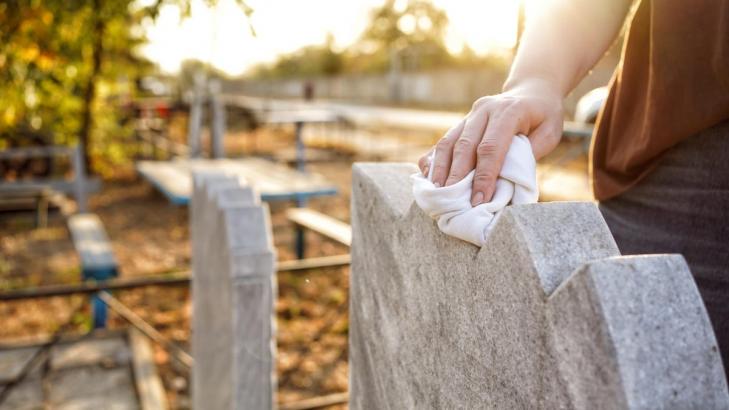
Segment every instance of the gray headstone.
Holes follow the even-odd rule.
[[[418,169],[408,164],[355,164],[353,171],[352,221],[353,227],[350,320],[350,409],[491,408],[581,409],[585,408],[626,409],[663,408],[729,409],[729,395],[717,346],[708,317],[686,263],[680,255],[621,257],[597,206],[591,203],[547,203],[509,207],[501,214],[483,249],[440,233],[435,223],[414,204],[409,176]]]
[[[193,279],[192,283],[193,315],[192,351],[195,362],[193,372],[192,394],[194,408],[229,409],[273,409],[276,385],[274,360],[275,352],[275,330],[273,305],[276,293],[274,270],[275,257],[273,249],[268,209],[251,189],[241,187],[237,179],[220,175],[196,173],[193,177],[194,188],[191,217],[193,256]]]

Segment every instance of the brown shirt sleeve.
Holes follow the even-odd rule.
[[[629,26],[620,63],[612,80],[608,97],[598,120],[591,150],[591,172],[595,199],[604,200],[620,194],[634,185],[650,172],[667,150],[686,138],[729,118],[729,0],[641,0]]]

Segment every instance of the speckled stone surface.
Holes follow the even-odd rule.
[[[192,350],[195,361],[193,372],[193,407],[217,409],[269,409],[274,407],[273,397],[276,389],[274,358],[275,354],[275,329],[273,305],[276,293],[274,255],[268,209],[249,188],[241,188],[236,179],[216,174],[197,174],[193,176],[194,189],[191,214],[193,257],[193,321]]]
[[[549,203],[509,207],[502,213],[483,249],[443,234],[413,202],[409,177],[418,168],[407,164],[356,164],[353,169],[352,225],[353,229],[350,318],[350,409],[491,408],[508,409],[633,408],[729,408],[729,396],[714,338],[705,310],[683,258],[674,254],[622,258],[596,206],[591,203]]]

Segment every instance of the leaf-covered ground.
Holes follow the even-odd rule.
[[[276,306],[278,326],[277,343],[278,401],[285,402],[347,390],[347,352],[348,266],[278,274],[279,297]],[[99,215],[110,237],[124,278],[186,270],[190,268],[189,217],[187,207],[174,207],[150,185],[129,173],[126,177],[104,182],[103,190],[90,198],[90,209]],[[78,262],[62,215],[52,214],[47,229],[34,229],[32,213],[0,215],[0,289],[76,282],[80,279]],[[76,321],[75,332],[84,332],[88,328],[89,314],[87,309],[73,318],[68,318],[73,307],[84,301],[82,295],[14,302],[0,302],[0,341],[52,333],[59,325],[69,320]],[[190,299],[187,287],[151,287],[115,293],[117,297],[170,339],[189,349],[190,323]],[[349,185],[351,161],[344,159],[311,165],[312,171],[324,174],[341,188],[338,196],[311,200],[310,206],[344,221],[349,220]],[[156,359],[173,408],[189,408],[189,374],[156,345]],[[294,228],[283,213],[290,203],[273,203],[271,208],[275,244],[280,261],[294,258]],[[347,248],[312,233],[307,233],[307,257],[348,253]],[[111,313],[110,327],[125,327],[126,323]]]

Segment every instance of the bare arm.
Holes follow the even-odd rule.
[[[525,79],[539,78],[554,84],[563,96],[569,93],[602,56],[613,42],[623,24],[631,4],[633,0],[553,0],[534,4],[530,10],[530,18],[523,34],[522,42],[505,85],[505,90]]]
[[[514,135],[521,133],[529,137],[536,158],[541,158],[555,148],[561,138],[563,117],[562,100],[586,74],[606,51],[619,32],[631,5],[632,0],[537,0],[528,14],[527,24],[521,44],[501,94],[483,97],[477,100],[466,117],[445,134],[435,147],[435,162],[429,165],[426,154],[419,162],[421,170],[427,176],[429,166],[433,166],[433,182],[438,186],[451,185],[459,181],[475,167],[472,202],[474,206],[491,199],[497,178]]]

